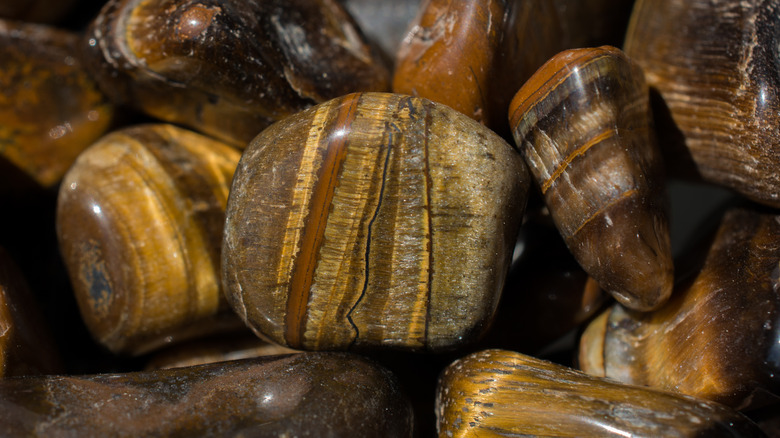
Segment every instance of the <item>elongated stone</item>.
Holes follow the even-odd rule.
[[[580,346],[580,367],[590,374],[607,377],[628,383],[665,389],[719,402],[742,410],[763,392],[780,393],[777,380],[780,369],[780,329],[778,325],[780,306],[778,267],[780,260],[780,217],[777,213],[753,208],[738,208],[727,212],[710,247],[703,265],[693,278],[679,285],[668,303],[654,312],[643,314],[632,312],[618,305],[609,308],[591,323],[583,335]]]
[[[0,380],[0,433],[6,436],[117,436],[126,437],[149,436],[320,436],[324,437],[371,436],[408,437],[412,432],[412,413],[409,403],[400,392],[393,376],[386,370],[357,356],[337,353],[313,353],[304,355],[274,356],[265,358],[159,371],[85,376],[52,376]]]
[[[641,69],[615,47],[605,47],[568,50],[558,54],[541,67],[517,93],[510,104],[509,117],[514,139],[542,193],[554,222],[572,253],[588,274],[620,302],[629,308],[645,311],[660,307],[669,297],[673,284],[673,269],[665,199],[662,161],[657,145],[650,112],[648,90]]]
[[[593,377],[569,368],[521,354],[503,350],[487,350],[470,355],[451,364],[443,373],[438,385],[436,407],[438,433],[440,437],[495,436],[513,437],[522,436],[546,436],[569,437],[595,436],[636,437],[760,437],[764,435],[758,427],[739,413],[722,405],[668,392],[621,384],[612,380]]]

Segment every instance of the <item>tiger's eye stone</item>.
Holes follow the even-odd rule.
[[[778,328],[780,301],[778,294],[778,264],[780,260],[780,217],[776,213],[750,209],[732,209],[725,215],[700,271],[692,280],[679,285],[668,303],[654,312],[642,314],[629,311],[618,305],[613,306],[591,323],[582,338],[580,348],[580,367],[589,374],[607,377],[629,383],[665,389],[719,402],[742,409],[758,394],[767,391],[778,393],[777,376],[780,369],[780,332]]]
[[[616,22],[627,21],[626,3],[613,0],[567,0],[563,1],[541,0],[430,0],[423,3],[421,11],[398,50],[393,81],[393,92],[424,97],[451,107],[471,117],[502,135],[510,136],[506,116],[512,96],[533,73],[549,58],[564,49],[606,43]]]
[[[228,204],[223,251],[223,284],[232,307],[260,335],[295,349],[399,348],[417,350],[452,349],[480,335],[492,317],[507,271],[526,200],[529,179],[519,154],[497,135],[458,112],[425,99],[382,93],[358,93],[335,99],[281,121],[262,132],[245,151],[235,175]]]
[[[0,380],[0,433],[7,436],[235,436],[410,437],[412,433],[412,412],[409,403],[401,393],[394,377],[386,370],[360,357],[335,353],[309,353],[148,372],[83,376],[52,376]]]
[[[0,378],[36,374],[49,374],[59,371],[60,365],[59,354],[29,288],[17,267],[6,252],[0,247]]]
[[[647,89],[641,70],[616,48],[605,46],[598,48],[568,50],[557,55],[540,68],[515,96],[510,106],[509,118],[516,143],[541,190],[554,222],[574,256],[587,272],[622,304],[637,310],[648,310],[659,307],[667,300],[672,290],[673,270],[665,202],[662,164],[652,126]]]
[[[213,330],[240,327],[241,323],[232,314],[222,296],[219,279],[220,249],[229,185],[240,155],[237,150],[201,135],[170,125],[144,125],[125,129],[105,136],[81,155],[64,179],[59,194],[57,216],[57,233],[61,251],[85,322],[95,339],[114,352],[141,353],[173,341]]]
[[[765,436],[758,427],[736,411],[719,404],[668,392],[621,384],[612,380],[592,377],[572,369],[528,356],[504,350],[486,350],[468,356],[453,363],[443,372],[437,388],[436,412],[439,437],[503,436],[507,437],[530,436],[580,437],[584,436],[647,437],[760,437]]]
[[[22,171],[41,186],[52,187],[58,182],[79,154],[106,131],[113,117],[113,108],[81,65],[76,57],[77,35],[45,26],[0,20],[0,127],[0,156]]]
[[[506,88],[504,84],[496,85],[496,89],[505,88],[499,93],[493,93],[495,73],[502,65],[493,66],[501,59],[518,59],[510,54],[502,58],[500,51],[504,38],[511,38],[503,27],[510,8],[506,1],[493,0],[484,2],[470,1],[431,0],[426,2],[398,52],[393,80],[393,92],[421,96],[449,106],[490,127],[493,119],[504,122],[504,115],[509,98],[506,89],[516,90],[521,83]],[[493,103],[494,97],[504,99],[503,111],[499,102]]]
[[[657,115],[661,145],[669,148],[669,163],[679,173],[688,171],[708,181],[730,188],[755,201],[774,207],[780,207],[780,136],[776,127],[780,122],[780,76],[778,69],[777,29],[780,24],[780,5],[777,1],[655,0],[637,0],[625,44],[626,53],[643,67],[650,86],[658,92]]]
[[[267,125],[317,103],[355,91],[386,91],[389,87],[389,73],[386,66],[365,41],[349,14],[334,0],[283,0],[261,1],[229,0],[113,0],[108,2],[91,26],[84,43],[86,63],[104,90],[117,101],[126,103],[165,121],[182,124],[242,148]]]
[[[555,26],[530,27],[525,20],[554,17],[554,8],[550,2],[529,1],[525,2],[493,0],[485,1],[430,0],[426,2],[398,51],[393,82],[393,92],[424,97],[451,107],[501,133],[508,132],[505,115],[512,95],[543,61],[561,50],[555,37]],[[541,45],[533,50],[524,50],[526,44],[531,45],[532,41]]]

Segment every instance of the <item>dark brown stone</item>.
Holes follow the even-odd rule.
[[[669,298],[673,284],[673,269],[667,216],[662,162],[655,136],[649,104],[648,89],[641,70],[617,48],[605,47],[567,50],[555,56],[539,69],[517,93],[510,104],[509,117],[514,139],[543,195],[553,221],[575,257],[585,270],[605,290],[626,306],[638,310],[648,310],[659,307]]]
[[[84,376],[54,376],[6,379],[0,382],[0,433],[6,436],[171,436],[308,436],[329,437],[364,436],[409,437],[412,432],[412,415],[409,403],[399,391],[394,377],[386,370],[358,356],[334,353],[312,353],[264,358],[158,371]]]
[[[264,128],[271,123],[317,103],[355,91],[384,91],[389,88],[389,72],[383,62],[365,41],[349,14],[335,0],[275,0],[271,1],[243,0],[111,0],[103,9],[92,25],[84,41],[85,63],[106,93],[119,102],[126,103],[164,121],[182,124],[242,148]]]

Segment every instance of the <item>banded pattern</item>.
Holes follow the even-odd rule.
[[[780,75],[778,68],[777,28],[780,24],[780,0],[753,0],[736,2],[707,0],[637,0],[626,37],[625,50],[646,72],[649,85],[658,91],[657,114],[661,146],[668,149],[668,155],[686,158],[671,160],[669,164],[677,174],[687,177],[698,177],[734,190],[755,201],[777,208],[780,204],[780,136],[777,129],[780,119]],[[674,35],[675,43],[669,44],[669,35]]]
[[[132,106],[149,115],[168,122],[182,124],[242,149],[261,130],[274,122],[320,102],[355,91],[384,91],[389,89],[390,74],[379,54],[366,40],[340,2],[329,0],[276,0],[256,1],[234,0],[112,0],[107,2],[88,30],[83,42],[85,65],[104,91],[115,101]]]
[[[749,420],[737,412],[722,405],[668,392],[621,384],[612,380],[592,377],[572,369],[518,353],[501,350],[488,350],[472,354],[451,364],[443,373],[437,388],[436,411],[439,437],[504,436],[508,437],[531,436],[579,437],[586,436],[654,437],[759,437],[765,435]]]
[[[380,93],[363,93],[335,99],[273,125],[258,136],[245,151],[235,177],[228,206],[223,253],[223,280],[230,303],[258,334],[293,348],[322,349],[384,346],[419,350],[449,348],[476,336],[492,316],[504,279],[524,206],[529,181],[521,157],[497,135],[455,111],[423,99]]]
[[[188,326],[197,331],[210,331],[215,324],[204,324],[203,320],[216,317],[220,307],[227,307],[221,297],[219,280],[220,246],[229,185],[240,154],[232,148],[197,134],[169,125],[147,125],[123,130],[106,136],[81,155],[63,182],[58,200],[57,231],[62,251],[83,317],[95,338],[111,350],[139,353],[154,348]]]
[[[518,91],[510,107],[510,122],[516,142],[541,190],[554,221],[570,249],[585,270],[622,303],[634,309],[647,310],[657,307],[668,298],[672,287],[672,265],[664,198],[661,163],[649,112],[648,90],[640,70],[615,48],[603,47],[595,49],[581,49],[562,52],[547,63]]]
[[[393,81],[393,92],[419,96],[444,104],[463,113],[484,124],[501,135],[509,136],[510,132],[506,114],[513,94],[548,59],[566,48],[587,46],[622,41],[626,21],[630,12],[631,3],[609,0],[590,0],[586,2],[573,2],[569,0],[533,0],[517,1],[495,0],[429,0],[423,3],[417,17],[410,25],[406,36],[397,51]]]
[[[724,216],[701,269],[695,278],[676,289],[671,300],[657,311],[647,314],[636,314],[616,305],[606,311],[588,326],[580,344],[580,367],[590,374],[608,377],[628,383],[655,387],[716,401],[743,410],[758,392],[777,390],[776,377],[780,371],[780,334],[777,324],[780,307],[778,268],[780,249],[780,216],[774,213],[752,209],[731,209]]]

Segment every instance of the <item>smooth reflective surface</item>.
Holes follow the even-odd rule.
[[[589,326],[582,339],[580,349],[580,366],[588,373],[612,378],[628,383],[652,386],[716,401],[742,409],[751,403],[756,395],[762,391],[777,392],[777,351],[780,299],[778,295],[780,228],[777,214],[753,207],[729,210],[724,216],[717,234],[709,247],[703,266],[692,279],[677,285],[671,301],[654,312],[643,314],[629,311],[618,305],[608,310]]]
[[[208,138],[170,125],[144,125],[115,132],[103,138],[80,156],[62,184],[58,201],[57,228],[61,250],[84,319],[96,339],[114,352],[143,352],[168,342],[167,338],[183,331],[207,331],[228,322],[203,322],[216,317],[227,306],[221,296],[219,281],[219,258],[225,207],[231,178],[239,157],[238,151]]]
[[[663,391],[620,384],[612,380],[592,377],[569,368],[521,354],[503,350],[485,350],[467,356],[451,364],[443,373],[437,388],[437,428],[440,437],[493,436],[548,436],[569,437],[590,436],[645,437],[665,436],[672,437],[757,437],[765,435],[745,417],[725,406]]]
[[[85,376],[51,376],[0,381],[0,407],[5,414],[0,419],[0,431],[11,436],[45,435],[164,436],[297,436],[308,434],[326,437],[357,436],[412,436],[412,415],[409,403],[401,393],[395,380],[389,372],[367,360],[352,355],[329,353],[313,353],[265,358],[159,371]]]
[[[0,86],[3,91],[0,95],[0,155],[19,169],[41,186],[50,187],[56,185],[79,154],[109,128],[115,109],[81,65],[76,54],[78,35],[50,27],[0,20]]]
[[[389,86],[389,74],[383,62],[364,40],[350,16],[337,2],[320,0],[232,1],[116,0],[107,3],[92,25],[83,43],[88,66],[104,90],[116,100],[133,106],[150,115],[169,122],[180,123],[242,148],[265,127],[271,123],[317,103],[355,91],[385,91]]]
[[[509,117],[515,141],[541,190],[554,222],[575,257],[589,275],[624,305],[637,310],[650,310],[659,306],[668,299],[672,289],[673,273],[661,157],[656,143],[649,111],[648,92],[641,70],[616,48],[606,47],[571,50],[560,53],[540,68],[515,96],[510,106]]]

